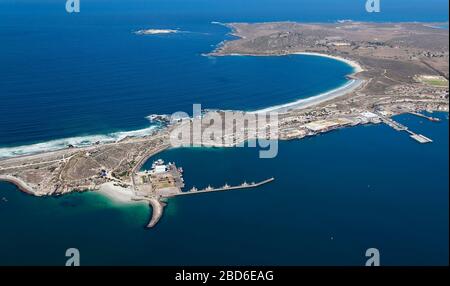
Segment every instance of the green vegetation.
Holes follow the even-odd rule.
[[[449,86],[448,81],[447,79],[441,76],[419,76],[415,79],[419,82],[429,85],[437,87],[447,87]]]
[[[440,87],[446,87],[448,86],[448,82],[447,80],[435,79],[432,79],[428,80],[423,80],[424,83],[430,85]]]

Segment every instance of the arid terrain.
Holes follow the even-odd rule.
[[[448,79],[449,71],[449,30],[434,28],[432,24],[412,23],[369,23],[347,22],[324,24],[307,24],[284,22],[273,23],[247,24],[243,23],[227,24],[238,39],[222,43],[210,56],[246,55],[263,56],[285,56],[298,53],[316,53],[338,57],[358,63],[362,69],[349,77],[362,82],[357,88],[342,95],[318,102],[314,104],[285,110],[279,116],[279,131],[280,139],[295,139],[313,135],[341,127],[372,123],[388,122],[389,118],[394,115],[408,112],[431,111],[449,111],[449,101]],[[133,179],[145,161],[150,157],[170,147],[169,133],[182,123],[173,122],[153,135],[140,138],[128,138],[116,143],[96,145],[82,148],[69,148],[59,151],[0,160],[0,179],[14,183],[24,191],[36,195],[49,195],[62,194],[74,191],[97,190],[104,184],[113,183],[124,188],[134,188]],[[203,128],[208,127],[208,114],[204,114]],[[157,194],[151,199],[158,199]],[[226,132],[221,138],[226,137]]]

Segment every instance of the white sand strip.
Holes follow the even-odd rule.
[[[324,54],[320,53],[306,52],[300,52],[296,53],[291,53],[297,55],[302,55],[317,56],[329,58],[343,62],[351,66],[354,70],[354,74],[364,71],[360,64],[355,61],[347,59],[341,57]]]
[[[102,194],[106,196],[112,200],[116,202],[125,203],[137,203],[131,199],[134,197],[133,191],[129,188],[124,188],[116,185],[112,182],[108,182],[101,185],[99,189],[98,193]]]
[[[257,110],[250,113],[260,113],[277,112],[281,113],[286,112],[293,109],[300,109],[307,108],[338,97],[343,96],[355,90],[363,84],[365,80],[357,79],[353,79],[345,84],[335,89],[313,96],[288,103]],[[360,64],[352,60],[330,55],[318,53],[304,52],[299,52],[297,53],[293,53],[291,54],[298,55],[316,56],[329,58],[343,62],[347,64],[353,68],[352,76],[360,72],[364,71]]]
[[[321,103],[347,94],[355,90],[363,84],[364,80],[353,79],[344,85],[335,89],[315,96],[313,96],[288,103],[274,106],[258,110],[249,113],[262,113],[277,112],[281,113],[286,112],[293,109],[301,109],[310,107]]]

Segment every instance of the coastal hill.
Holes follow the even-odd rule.
[[[308,24],[289,22],[263,23],[250,24],[244,23],[232,23],[226,25],[238,39],[224,43],[211,55],[232,55],[236,54],[245,55],[285,55],[306,52],[311,52],[353,59],[365,68],[366,72],[361,75],[367,78],[377,78],[369,87],[371,93],[384,92],[388,87],[401,83],[415,84],[414,76],[418,74],[433,74],[442,76],[448,79],[449,71],[449,30],[438,28],[440,24],[422,23],[371,23],[344,21],[339,23],[321,24]]]
[[[449,31],[428,23],[366,23],[345,21],[340,23],[308,24],[287,22],[250,24],[242,23],[227,24],[238,38],[221,44],[210,56],[246,55],[265,56],[283,56],[293,54],[305,54],[331,57],[352,64],[355,73],[349,76],[350,84],[332,92],[265,110],[279,112],[279,140],[297,139],[340,128],[362,124],[383,122],[398,129],[404,128],[389,120],[394,115],[424,111],[449,111],[448,77],[449,73]],[[56,195],[75,191],[94,190],[113,184],[118,188],[134,190],[134,177],[148,158],[170,147],[170,132],[183,123],[173,122],[163,129],[144,137],[126,138],[118,142],[79,148],[71,146],[63,150],[0,160],[0,179],[14,183],[22,190],[33,195]],[[230,147],[234,144],[221,144],[224,137],[231,136],[225,132],[216,146]],[[208,113],[203,118],[202,131],[209,127]],[[426,142],[426,137],[414,134],[416,140]]]

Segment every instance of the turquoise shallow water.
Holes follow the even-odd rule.
[[[280,143],[280,153],[274,160],[258,159],[257,149],[248,148],[218,149],[176,149],[165,152],[160,157],[177,163],[184,167],[187,187],[194,185],[198,187],[263,179],[274,176],[275,182],[254,190],[211,194],[171,199],[162,219],[154,230],[145,229],[150,209],[145,205],[121,206],[111,202],[95,193],[74,194],[57,198],[34,198],[21,193],[9,184],[0,184],[0,197],[6,197],[9,202],[0,202],[0,246],[0,264],[64,264],[64,250],[73,246],[80,249],[83,264],[132,265],[188,265],[241,264],[312,265],[361,265],[365,262],[364,251],[373,246],[380,250],[382,265],[448,265],[448,116],[441,114],[443,122],[433,123],[410,116],[402,116],[398,119],[409,127],[434,139],[434,144],[420,145],[405,135],[383,125],[350,128],[303,140]]]
[[[181,198],[170,200],[163,218],[155,230],[145,230],[150,211],[146,205],[119,205],[95,193],[73,194],[56,198],[36,198],[25,195],[9,184],[0,182],[0,265],[64,265],[66,248],[77,247],[81,252],[81,263],[85,265],[212,265],[216,264],[337,265],[363,265],[365,249],[372,247],[380,248],[382,265],[448,265],[448,120],[435,124],[409,116],[398,118],[414,129],[436,141],[424,146],[384,126],[369,126],[343,130],[305,140],[280,143],[280,155],[271,160],[260,160],[256,149],[179,149],[166,152],[160,156],[184,167],[188,187],[239,183],[275,176],[276,181],[259,189]],[[330,22],[342,19],[370,21],[448,21],[448,0],[410,0],[384,1],[380,14],[366,14],[363,1],[301,0],[229,0],[139,0],[83,1],[80,15],[67,15],[60,0],[0,0],[0,150],[8,146],[22,146],[44,141],[37,148],[62,147],[68,143],[55,139],[77,137],[77,142],[92,141],[95,134],[108,134],[113,138],[124,135],[117,132],[148,128],[148,114],[191,110],[191,103],[201,103],[204,107],[252,109],[283,103],[331,89],[343,84],[350,68],[342,63],[326,59],[300,56],[256,58],[248,57],[209,58],[202,56],[227,37],[228,29],[210,22],[248,22],[277,21]],[[131,32],[143,28],[175,28],[185,32],[168,36],[138,37]]]

